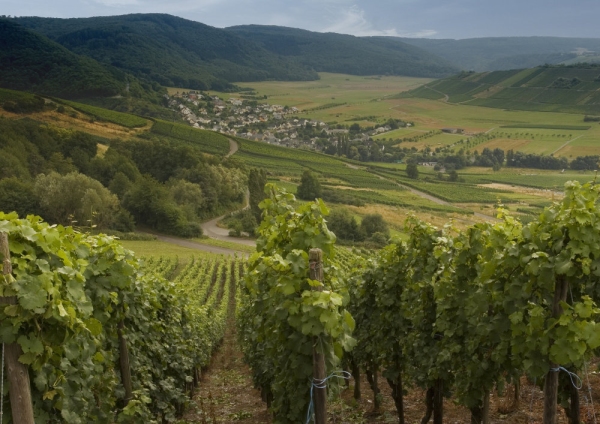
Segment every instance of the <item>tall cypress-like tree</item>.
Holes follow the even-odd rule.
[[[309,170],[305,170],[302,175],[301,179],[301,183],[298,187],[297,192],[297,197],[303,200],[313,200],[317,198],[322,197],[322,189],[320,184],[316,176],[312,174]]]
[[[255,168],[250,170],[248,181],[249,197],[249,203],[250,209],[256,220],[256,222],[261,222],[261,210],[258,205],[266,196],[264,192],[264,187],[267,182],[267,177],[265,169],[257,169]]]

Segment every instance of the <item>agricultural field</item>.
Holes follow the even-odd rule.
[[[395,130],[373,137],[379,142],[412,137],[430,131],[449,127],[465,129],[466,134],[442,134],[413,143],[406,143],[400,147],[431,148],[446,146],[471,134],[497,131],[508,134],[529,133],[528,137],[519,137],[524,141],[508,148],[527,153],[546,154],[553,153],[557,156],[574,157],[589,154],[600,154],[600,126],[596,123],[584,123],[582,113],[543,112],[532,110],[511,110],[477,106],[470,104],[456,104],[445,102],[442,96],[433,96],[436,100],[412,97],[403,98],[397,94],[422,85],[424,80],[419,78],[381,77],[374,78],[322,73],[320,81],[304,82],[276,82],[242,83],[238,85],[252,88],[258,98],[267,95],[266,102],[298,107],[302,111],[297,116],[321,120],[328,123],[371,125],[393,118],[415,123],[415,127]],[[509,87],[526,79],[527,75],[535,76],[534,70],[519,71],[500,71],[484,75],[477,81],[468,84],[495,83]],[[450,89],[452,95],[462,95],[458,85],[444,82]],[[240,97],[244,93],[215,93],[222,97]],[[442,83],[427,81],[432,86]],[[480,92],[476,96],[484,96],[486,92]],[[171,89],[173,93],[182,89]]]
[[[240,147],[235,156],[250,166],[265,168],[275,175],[284,176],[298,176],[306,169],[316,172],[324,178],[335,178],[343,181],[343,185],[359,188],[382,188],[394,189],[395,185],[349,163],[344,162],[334,157],[306,150],[297,150],[271,145],[267,143],[248,140],[237,138]]]
[[[330,122],[334,121],[348,123],[358,122],[365,125],[372,125],[387,115],[385,111],[389,106],[381,100],[403,91],[415,88],[433,80],[426,78],[400,77],[394,76],[357,76],[327,73],[319,73],[320,79],[316,81],[300,82],[239,82],[239,86],[252,88],[256,92],[255,96],[260,97],[267,96],[267,103],[293,106],[303,111],[302,115],[310,118]],[[213,93],[224,98],[244,96],[244,93],[224,93]],[[171,94],[182,89],[170,89]]]
[[[137,256],[146,258],[153,257],[177,258],[186,263],[193,255],[200,256],[203,254],[198,250],[172,244],[157,240],[147,241],[119,240],[119,242],[126,248],[133,251]]]
[[[134,128],[145,127],[149,122],[148,120],[134,115],[110,110],[94,106],[89,105],[66,100],[59,100],[60,102],[73,108],[74,109],[86,114],[90,115],[97,119],[109,122],[129,128]]]
[[[413,128],[400,128],[383,133],[372,137],[376,141],[383,141],[391,139],[396,139],[409,138],[417,136],[427,132],[428,131],[422,130],[416,130]]]
[[[223,156],[229,153],[230,147],[228,139],[224,135],[209,131],[201,131],[184,124],[180,124],[157,120],[153,125],[151,130],[153,133],[177,139],[191,144],[197,147],[204,152],[211,154],[215,154]]]
[[[472,167],[458,170],[458,182],[443,181],[433,167],[418,166],[419,179],[408,179],[405,163],[363,163],[304,150],[293,150],[260,142],[238,139],[239,150],[232,157],[248,167],[264,167],[269,173],[268,178],[291,192],[296,191],[302,172],[308,169],[317,175],[325,192],[350,196],[358,201],[353,205],[327,201],[329,207],[349,210],[360,221],[370,214],[380,214],[390,227],[392,236],[410,240],[409,246],[418,246],[414,241],[438,237],[437,231],[424,225],[407,231],[404,224],[414,216],[439,228],[451,222],[454,229],[463,230],[480,221],[494,221],[499,203],[524,222],[535,220],[544,208],[563,198],[563,185],[570,180],[588,181],[595,178],[594,172],[554,171],[507,168],[496,170]],[[158,241],[122,241],[124,246],[144,258],[144,275],[170,281],[170,285],[159,282],[161,300],[166,298],[175,312],[173,320],[165,313],[164,328],[175,329],[180,350],[194,359],[184,366],[176,387],[163,386],[143,375],[133,377],[153,382],[152,401],[146,408],[157,408],[155,399],[170,396],[165,405],[191,404],[186,420],[197,422],[216,413],[231,421],[250,418],[255,422],[269,422],[268,414],[260,402],[241,357],[253,352],[246,347],[243,353],[236,347],[237,331],[247,331],[243,314],[238,315],[236,309],[259,302],[241,302],[243,294],[236,291],[245,268],[246,255],[226,257],[212,255]],[[347,77],[324,74],[322,81],[302,83],[259,83],[268,96],[277,97],[277,89],[285,87],[298,102],[304,98],[312,117],[320,116],[346,123],[357,122],[367,124],[393,117],[417,123],[415,128],[397,130],[380,136],[380,141],[417,135],[436,130],[432,136],[401,145],[418,149],[447,147],[478,132],[489,132],[491,138],[471,148],[472,152],[495,148],[571,158],[580,154],[600,154],[600,124],[583,124],[583,115],[561,113],[513,112],[426,99],[396,98],[383,94],[386,83],[408,84],[408,79]],[[154,125],[135,130],[147,137],[159,137],[192,145],[204,153],[223,156],[229,151],[229,140],[220,134],[157,120]],[[407,391],[407,410],[412,422],[422,416],[423,392],[412,390]],[[356,256],[344,248],[340,256],[340,269],[350,273]],[[467,422],[468,412],[454,401],[449,408],[458,422]],[[343,421],[349,409],[341,398],[329,410]],[[184,363],[178,352],[163,351],[160,356],[168,364]],[[415,258],[443,262],[433,251],[411,251]],[[367,410],[377,398],[365,393],[362,401],[353,403],[353,408]],[[505,74],[514,85],[527,78],[535,80],[540,74]],[[443,281],[459,295],[466,293],[459,285],[468,280],[458,278],[454,281]],[[282,253],[291,246],[282,230],[276,241],[283,247],[270,253]],[[187,383],[199,384],[200,397],[187,399]],[[437,130],[446,127],[464,128],[468,134],[441,134]],[[420,291],[403,306],[408,310],[425,299]],[[136,117],[121,119],[122,134],[126,134]],[[334,86],[341,92],[346,83],[353,86],[355,92],[331,95]],[[460,94],[460,84],[445,86],[455,100]],[[363,299],[350,292],[351,306],[358,309]],[[241,408],[244,398],[255,398],[254,409]],[[71,119],[84,125],[98,125],[90,120],[85,116]],[[234,248],[230,242],[205,241],[209,245]],[[140,304],[158,308],[149,293]],[[45,111],[33,116],[60,117],[57,112]],[[527,280],[529,268],[523,268],[519,287]],[[563,223],[544,222],[552,229],[560,229]],[[293,398],[305,401],[307,397],[294,390]],[[445,311],[462,311],[453,304],[447,304]],[[133,351],[133,358],[145,358],[144,351]],[[274,316],[270,309],[264,312],[265,323]],[[416,352],[409,360],[420,361],[423,352]],[[109,323],[114,327],[121,318],[115,314]],[[459,321],[453,314],[443,318],[452,323]],[[534,389],[523,377],[523,384],[531,394]],[[92,279],[86,283],[90,289],[100,282]],[[189,338],[188,331],[202,336],[198,340]],[[481,252],[466,252],[479,261]],[[206,371],[200,383],[197,373],[200,368]],[[246,279],[246,284],[254,284],[255,273]],[[153,313],[141,318],[150,322],[157,314]],[[393,406],[388,398],[386,421]],[[407,275],[394,269],[394,279]],[[420,320],[404,329],[411,333]],[[302,222],[315,229],[320,223]],[[265,335],[279,334],[266,327]],[[360,322],[360,311],[355,309],[356,322]],[[282,375],[289,379],[289,370],[283,368]],[[249,309],[247,317],[260,315]],[[392,298],[383,292],[376,298]],[[523,247],[522,256],[532,257]],[[223,390],[227,383],[236,390]],[[490,243],[501,243],[495,238],[489,238]],[[297,218],[283,218],[284,224]],[[302,237],[290,237],[294,244]],[[250,253],[251,247],[242,247],[245,253]],[[93,393],[86,393],[92,405]],[[536,392],[536,406],[542,396]],[[249,341],[252,333],[242,333]],[[235,326],[235,319],[240,319],[241,326]],[[421,366],[415,366],[414,370],[427,370]],[[156,415],[166,412],[148,410]],[[453,295],[439,301],[451,301]],[[456,347],[465,345],[458,339]],[[258,367],[258,375],[266,375]],[[465,147],[458,143],[453,149]],[[462,375],[458,367],[453,372]],[[494,394],[496,405],[500,397]],[[273,279],[274,285],[283,280]],[[210,404],[201,403],[210,398]]]
[[[504,109],[552,111],[595,114],[600,112],[598,71],[596,67],[583,65],[568,67],[544,67],[506,72],[462,73],[452,77],[432,82],[421,88],[401,94],[402,97],[417,97],[431,99],[431,95],[424,90],[428,89],[441,95],[451,103],[469,104]]]
[[[467,146],[458,142],[485,131],[492,138],[470,148],[471,152],[497,148],[528,153],[563,156],[570,160],[579,155],[600,154],[600,124],[583,122],[583,116],[578,114],[529,111],[511,111],[418,98],[398,98],[397,93],[431,80],[392,77],[370,78],[322,73],[320,81],[243,83],[239,85],[254,88],[257,97],[267,95],[266,101],[311,109],[309,113],[298,113],[299,117],[307,117],[348,125],[354,122],[367,125],[393,118],[415,123],[414,127],[395,130],[380,135],[374,138],[385,145],[399,139],[428,135],[413,142],[401,142],[399,146],[420,150],[450,147],[455,152]],[[416,181],[405,178],[405,164],[387,163],[363,163],[303,150],[293,150],[260,142],[236,139],[239,149],[233,157],[249,167],[260,167],[269,171],[270,178],[294,192],[302,172],[308,169],[315,173],[326,190],[344,193],[341,200],[350,195],[364,208],[380,208],[406,216],[411,211],[430,214],[435,222],[446,220],[453,214],[469,221],[482,219],[477,213],[492,214],[499,199],[511,210],[527,210],[536,200],[519,193],[523,186],[558,193],[567,180],[592,178],[590,173],[550,171],[504,168],[497,172],[484,168],[468,168],[459,170],[460,184],[439,181],[438,172],[429,167],[419,167],[420,179]],[[132,125],[138,117],[119,113],[121,125],[87,119],[87,114],[74,117],[51,110],[31,115],[45,121],[52,117],[65,125],[76,124],[78,128],[90,132],[96,129],[108,139],[115,137],[129,138],[139,132],[149,131],[153,134],[193,145],[205,153],[222,156],[229,152],[229,141],[223,135],[165,121],[155,121],[152,126],[133,130]],[[445,127],[464,129],[465,134],[450,134],[438,132]],[[407,189],[411,188],[446,203],[441,204]],[[244,93],[219,93],[220,97],[239,96]],[[460,94],[457,86],[451,89]]]

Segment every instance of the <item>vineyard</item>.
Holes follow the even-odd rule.
[[[261,167],[277,175],[286,175],[299,176],[307,168],[319,174],[325,178],[335,178],[341,180],[347,186],[358,188],[397,189],[397,185],[389,181],[380,178],[366,171],[355,166],[351,167],[341,160],[324,154],[298,149],[290,149],[266,143],[237,138],[241,149],[235,156],[250,166]]]
[[[70,228],[50,226],[33,217],[18,219],[16,214],[0,214],[0,233],[6,234],[10,253],[3,253],[4,267],[3,299],[6,306],[0,311],[3,339],[8,353],[13,349],[19,352],[16,357],[30,379],[32,403],[26,408],[17,408],[15,418],[9,413],[21,386],[13,384],[4,400],[4,422],[21,422],[28,409],[35,417],[35,422],[65,422],[72,423],[95,422],[171,422],[181,415],[224,333],[226,318],[234,312],[237,283],[245,266],[240,259],[211,256],[190,259],[186,264],[180,264],[177,258],[152,258],[146,261],[138,260],[114,239],[105,235],[92,236],[79,233]],[[10,382],[12,368],[7,364]]]
[[[327,385],[330,399],[335,398],[348,369],[353,374],[355,400],[361,399],[360,376],[364,373],[374,396],[373,413],[378,414],[382,403],[380,377],[389,384],[398,422],[405,423],[405,398],[407,391],[423,391],[423,424],[433,418],[434,424],[444,423],[444,399],[450,397],[469,411],[472,423],[490,423],[490,392],[502,393],[510,385],[517,400],[524,376],[543,389],[544,404],[540,416],[518,421],[556,424],[560,405],[570,424],[595,421],[588,369],[600,345],[598,297],[600,188],[590,184],[568,183],[564,200],[551,206],[525,226],[507,215],[497,224],[477,224],[460,233],[448,227],[442,231],[413,217],[407,223],[408,241],[397,242],[366,259],[344,252],[340,267],[333,236],[323,223],[328,211],[320,202],[291,207],[292,196],[274,189],[265,203],[256,254],[251,257],[243,293],[240,325],[242,348],[255,380],[278,423],[312,422],[311,411],[320,403],[317,391]],[[318,378],[317,360],[323,361],[326,371]],[[517,412],[519,404],[513,404],[504,415]],[[587,392],[583,391],[583,377],[588,380]],[[581,408],[581,396],[585,396],[586,408]],[[315,422],[320,423],[319,412],[315,410]]]
[[[336,422],[443,422],[576,424],[596,422],[593,401],[598,395],[589,383],[600,344],[600,258],[600,186],[576,183],[566,183],[564,199],[548,207],[528,209],[531,221],[524,225],[502,210],[500,222],[476,224],[460,232],[448,225],[441,230],[412,216],[406,221],[405,238],[379,251],[359,251],[336,247],[336,236],[327,229],[328,207],[320,200],[299,205],[292,194],[267,184],[256,251],[248,260],[211,255],[183,259],[173,256],[138,260],[110,236],[81,234],[70,228],[50,226],[33,217],[19,220],[15,214],[0,214],[0,233],[8,235],[9,254],[4,252],[4,308],[0,310],[2,339],[8,348],[20,348],[19,359],[30,375],[33,413],[37,422],[174,422],[184,415],[189,404],[198,405],[192,422],[212,423],[250,420],[253,414],[237,410],[220,417],[203,375],[227,332],[229,353],[234,315],[241,353],[274,423],[325,423],[327,417]],[[495,397],[514,400],[498,414]],[[518,405],[522,389],[531,395],[531,406]],[[445,418],[460,406],[470,418]],[[4,397],[4,410],[9,412],[14,401]],[[365,376],[371,393],[364,393],[361,385]],[[226,404],[230,395],[220,394],[217,399]],[[364,416],[366,396],[373,402]],[[242,384],[221,379],[219,384]],[[354,393],[344,389],[349,381]]]
[[[145,127],[148,123],[148,120],[134,115],[129,114],[106,109],[89,105],[61,99],[54,99],[57,101],[67,105],[81,112],[94,117],[99,120],[109,122],[129,128]]]
[[[439,100],[448,95],[448,102],[479,106],[507,109],[539,111],[558,111],[570,113],[595,113],[598,109],[598,91],[600,84],[597,80],[599,70],[593,66],[583,65],[573,66],[548,66],[512,71],[501,71],[477,73],[464,73],[448,78],[434,81],[411,91],[401,93],[398,97],[403,98],[417,97],[434,100]]]
[[[229,142],[225,136],[215,132],[196,129],[186,125],[157,120],[152,127],[152,133],[173,138],[192,144],[198,147],[204,152],[217,155],[225,156],[229,151]]]

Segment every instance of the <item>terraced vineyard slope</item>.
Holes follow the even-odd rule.
[[[596,114],[600,112],[600,66],[583,64],[570,66],[544,66],[526,69],[477,73],[465,72],[452,77],[432,82],[398,96],[402,98],[413,97],[437,100],[445,100],[446,102],[506,109]]]

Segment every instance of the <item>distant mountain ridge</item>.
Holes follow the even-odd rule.
[[[408,44],[400,42],[387,42],[386,37],[357,37],[345,34],[312,32],[306,30],[276,26],[246,25],[229,27],[225,30],[253,41],[272,53],[296,59],[303,64],[321,72],[346,73],[356,75],[398,75],[422,77],[443,77],[457,72],[458,68],[440,57]]]
[[[0,84],[9,88],[61,92],[64,98],[74,95],[105,96],[120,96],[130,80],[130,90],[156,91],[159,85],[204,90],[233,90],[233,83],[272,80],[314,80],[319,78],[317,72],[332,72],[359,75],[395,75],[436,78],[446,77],[464,70],[526,68],[544,63],[575,62],[584,57],[600,57],[600,39],[572,39],[552,37],[509,37],[456,40],[412,39],[393,37],[358,37],[342,34],[313,32],[299,29],[274,26],[248,25],[221,29],[166,14],[134,14],[117,16],[66,19],[27,17],[4,19],[11,31],[25,31],[23,37],[2,37]],[[27,55],[29,42],[38,45],[39,55]],[[49,77],[53,82],[44,82]]]
[[[197,22],[165,14],[133,14],[120,16],[68,19],[23,17],[12,20],[55,41],[75,53],[93,58],[103,64],[114,66],[139,77],[155,81],[165,86],[177,86],[196,89],[210,89],[225,90],[232,87],[230,83],[269,80],[318,80],[318,72],[335,72],[359,75],[398,75],[428,77],[448,76],[458,71],[456,67],[424,50],[404,43],[395,43],[389,46],[360,37],[329,33],[325,34],[283,27],[248,26],[219,29]]]
[[[526,69],[477,73],[467,72],[451,77],[434,81],[412,90],[402,93],[398,97],[403,98],[414,97],[446,101],[450,103],[516,110],[528,110],[592,114],[600,115],[600,65],[590,65],[581,64],[566,66],[545,66]]]
[[[393,38],[390,39],[416,46],[445,59],[464,70],[477,72],[526,68],[549,64],[557,64],[575,59],[582,61],[586,60],[585,50],[600,54],[600,39],[588,38],[540,37],[487,37],[456,40],[452,39]],[[579,48],[579,55],[575,52]]]

